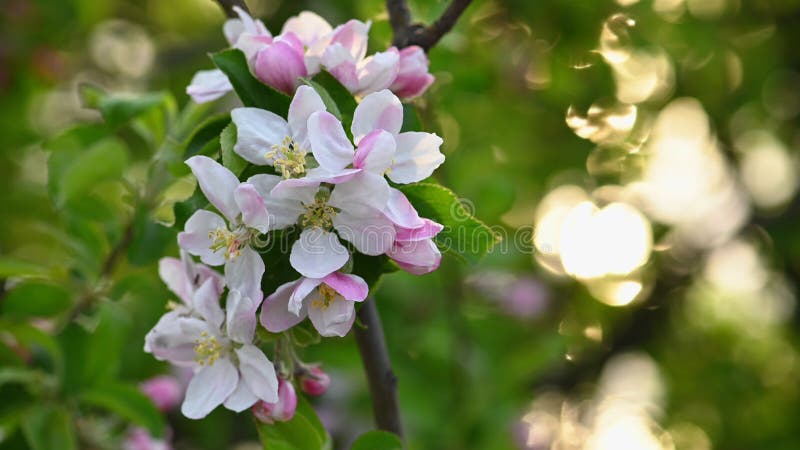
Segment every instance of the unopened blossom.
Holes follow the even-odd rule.
[[[357,96],[363,96],[389,87],[398,75],[400,56],[399,51],[393,47],[383,52],[378,52],[366,58],[368,34],[370,23],[365,23],[354,19],[334,29],[321,54],[322,65],[344,86],[353,94]]]
[[[331,173],[341,173],[348,170],[358,169],[381,176],[386,175],[391,181],[401,184],[417,182],[429,177],[446,159],[440,150],[442,140],[437,134],[421,132],[400,132],[403,120],[403,109],[399,99],[387,89],[366,96],[355,110],[351,130],[356,148],[354,148],[344,131],[342,124],[331,114],[326,111],[316,111],[308,117],[308,135],[314,157],[324,170]]]
[[[345,336],[352,326],[355,319],[355,302],[361,302],[366,298],[369,289],[367,283],[357,275],[335,272],[322,278],[302,278],[282,285],[271,295],[264,300],[260,318],[261,324],[268,330],[276,333],[288,329],[302,321],[305,317],[309,317],[313,325],[322,336]]]
[[[268,232],[270,220],[264,200],[256,188],[250,183],[240,183],[237,177],[226,168],[210,158],[203,156],[193,156],[186,161],[197,179],[200,187],[208,200],[223,214],[224,218],[213,212],[205,210],[198,210],[187,220],[184,231],[178,235],[178,244],[186,251],[201,258],[203,262],[212,266],[225,264],[225,278],[229,287],[243,290],[252,298],[260,296],[260,283],[264,270],[264,263],[251,245],[258,244],[259,235]]]
[[[331,380],[329,375],[326,373],[318,366],[313,366],[308,371],[308,373],[302,375],[300,381],[302,390],[308,395],[317,396],[323,395],[327,390],[330,385]]]
[[[250,407],[258,400],[274,402],[278,399],[278,382],[273,365],[260,349],[253,344],[256,325],[256,312],[262,297],[252,298],[236,289],[230,289],[224,312],[220,306],[219,296],[213,290],[209,279],[194,293],[192,312],[172,311],[164,315],[145,338],[145,350],[160,360],[166,360],[175,365],[194,368],[194,374],[187,388],[181,410],[186,417],[196,419],[204,417],[221,404],[234,411],[239,412]]]
[[[124,442],[122,444],[122,450],[172,450],[172,446],[167,439],[159,439],[152,436],[146,429],[139,427],[133,427],[127,431]]]
[[[393,92],[400,98],[409,99],[419,96],[434,82],[435,77],[429,73],[429,61],[427,56],[422,48],[418,46],[410,46],[400,50],[399,57],[399,68],[397,76],[389,88]]]
[[[161,375],[149,379],[143,382],[140,386],[141,391],[155,404],[157,408],[163,412],[168,412],[176,407],[182,402],[184,387],[176,377],[167,375]]]
[[[396,262],[401,269],[416,275],[426,274],[438,269],[442,256],[433,239],[443,228],[443,226],[431,220],[420,217],[412,205],[401,191],[391,188],[390,196],[383,214],[395,225],[396,233],[395,240],[390,250],[386,252],[387,256]]]
[[[272,229],[282,229],[296,224],[302,230],[298,239],[291,248],[290,263],[301,275],[311,278],[322,278],[344,266],[350,257],[347,248],[340,242],[340,238],[350,242],[358,252],[368,255],[379,255],[388,251],[394,241],[395,231],[391,222],[382,213],[388,198],[388,184],[378,176],[367,172],[358,172],[345,181],[335,185],[324,185],[317,182],[277,189],[279,183],[287,181],[278,176],[265,174],[255,175],[247,180],[264,194],[264,200],[268,210]]]
[[[278,396],[278,400],[274,402],[259,401],[252,407],[252,411],[255,417],[263,423],[271,424],[275,422],[283,422],[291,420],[294,416],[297,405],[297,396],[293,384],[289,381],[279,377]]]

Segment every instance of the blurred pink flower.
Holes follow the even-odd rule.
[[[184,387],[176,377],[167,375],[160,375],[147,380],[140,385],[141,389],[161,411],[167,412],[175,408],[181,403],[184,393]]]
[[[172,447],[168,440],[163,440],[157,439],[150,435],[146,429],[136,427],[129,430],[123,444],[123,450],[172,450]]]

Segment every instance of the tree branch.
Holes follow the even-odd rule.
[[[216,1],[224,11],[227,17],[232,18],[239,17],[233,9],[236,6],[249,13],[249,11],[244,1],[245,0],[216,0]]]
[[[369,297],[363,304],[356,315],[363,326],[355,326],[355,337],[364,366],[371,396],[375,421],[378,429],[394,433],[402,438],[403,434],[397,394],[397,379],[392,369],[379,314],[373,297]]]
[[[386,5],[394,35],[393,44],[399,48],[415,45],[419,46],[427,52],[439,42],[441,38],[451,30],[465,10],[471,4],[472,0],[452,0],[440,17],[429,26],[419,23],[411,23],[411,14],[405,0],[387,0]]]

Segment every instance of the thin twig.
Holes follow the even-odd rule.
[[[394,33],[393,44],[399,48],[415,45],[419,46],[427,52],[439,42],[441,38],[451,30],[465,10],[471,4],[472,0],[452,0],[440,17],[429,26],[419,23],[412,23],[410,12],[405,0],[387,0],[386,4],[390,22]]]
[[[402,438],[403,434],[397,394],[397,379],[392,369],[380,318],[374,298],[370,297],[366,300],[357,313],[359,320],[364,327],[354,326],[356,340],[364,366],[371,395],[375,422],[378,429],[394,433]]]
[[[236,6],[249,13],[249,11],[246,5],[243,0],[216,0],[216,1],[224,11],[227,17],[232,18],[239,17],[233,9]]]

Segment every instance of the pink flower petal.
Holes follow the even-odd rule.
[[[404,194],[399,190],[394,188],[390,188],[390,192],[389,199],[383,212],[396,226],[404,228],[415,229],[423,226],[426,223],[421,219],[416,210]],[[398,234],[400,233],[400,229],[398,229]]]
[[[411,46],[405,48],[400,51],[399,70],[396,78],[390,88],[397,96],[406,99],[414,98],[422,94],[434,81],[435,77],[429,73],[429,61],[424,51],[419,46]]]
[[[275,333],[285,331],[303,320],[307,315],[307,310],[305,304],[302,305],[298,315],[290,312],[288,306],[290,297],[301,280],[291,282],[286,283],[278,287],[278,289],[264,300],[260,316],[260,323],[269,331]]]
[[[368,296],[369,288],[365,280],[357,275],[335,272],[322,279],[323,282],[334,289],[345,299],[349,301],[362,301]]]
[[[308,127],[309,139],[314,157],[324,169],[333,172],[340,171],[352,163],[354,155],[354,149],[346,135],[340,121],[326,111],[319,111],[312,114],[308,120]]]
[[[259,193],[253,185],[249,183],[241,183],[234,192],[234,198],[242,214],[242,222],[249,227],[258,230],[261,234],[266,233],[269,229],[269,215],[264,201]]]
[[[353,166],[357,168],[362,168],[382,176],[391,166],[395,152],[396,144],[392,134],[382,129],[376,129],[369,133],[360,141],[353,160]]]
[[[429,177],[445,160],[445,156],[441,153],[440,148],[443,142],[441,138],[435,134],[420,132],[405,132],[396,136],[397,149],[392,169],[387,175],[392,181],[402,184],[417,182]]]
[[[256,53],[254,71],[255,76],[268,85],[287,94],[292,95],[294,91],[299,77],[307,76],[307,71],[305,66],[303,45],[294,34],[288,33],[277,38],[270,44],[262,48]]]

